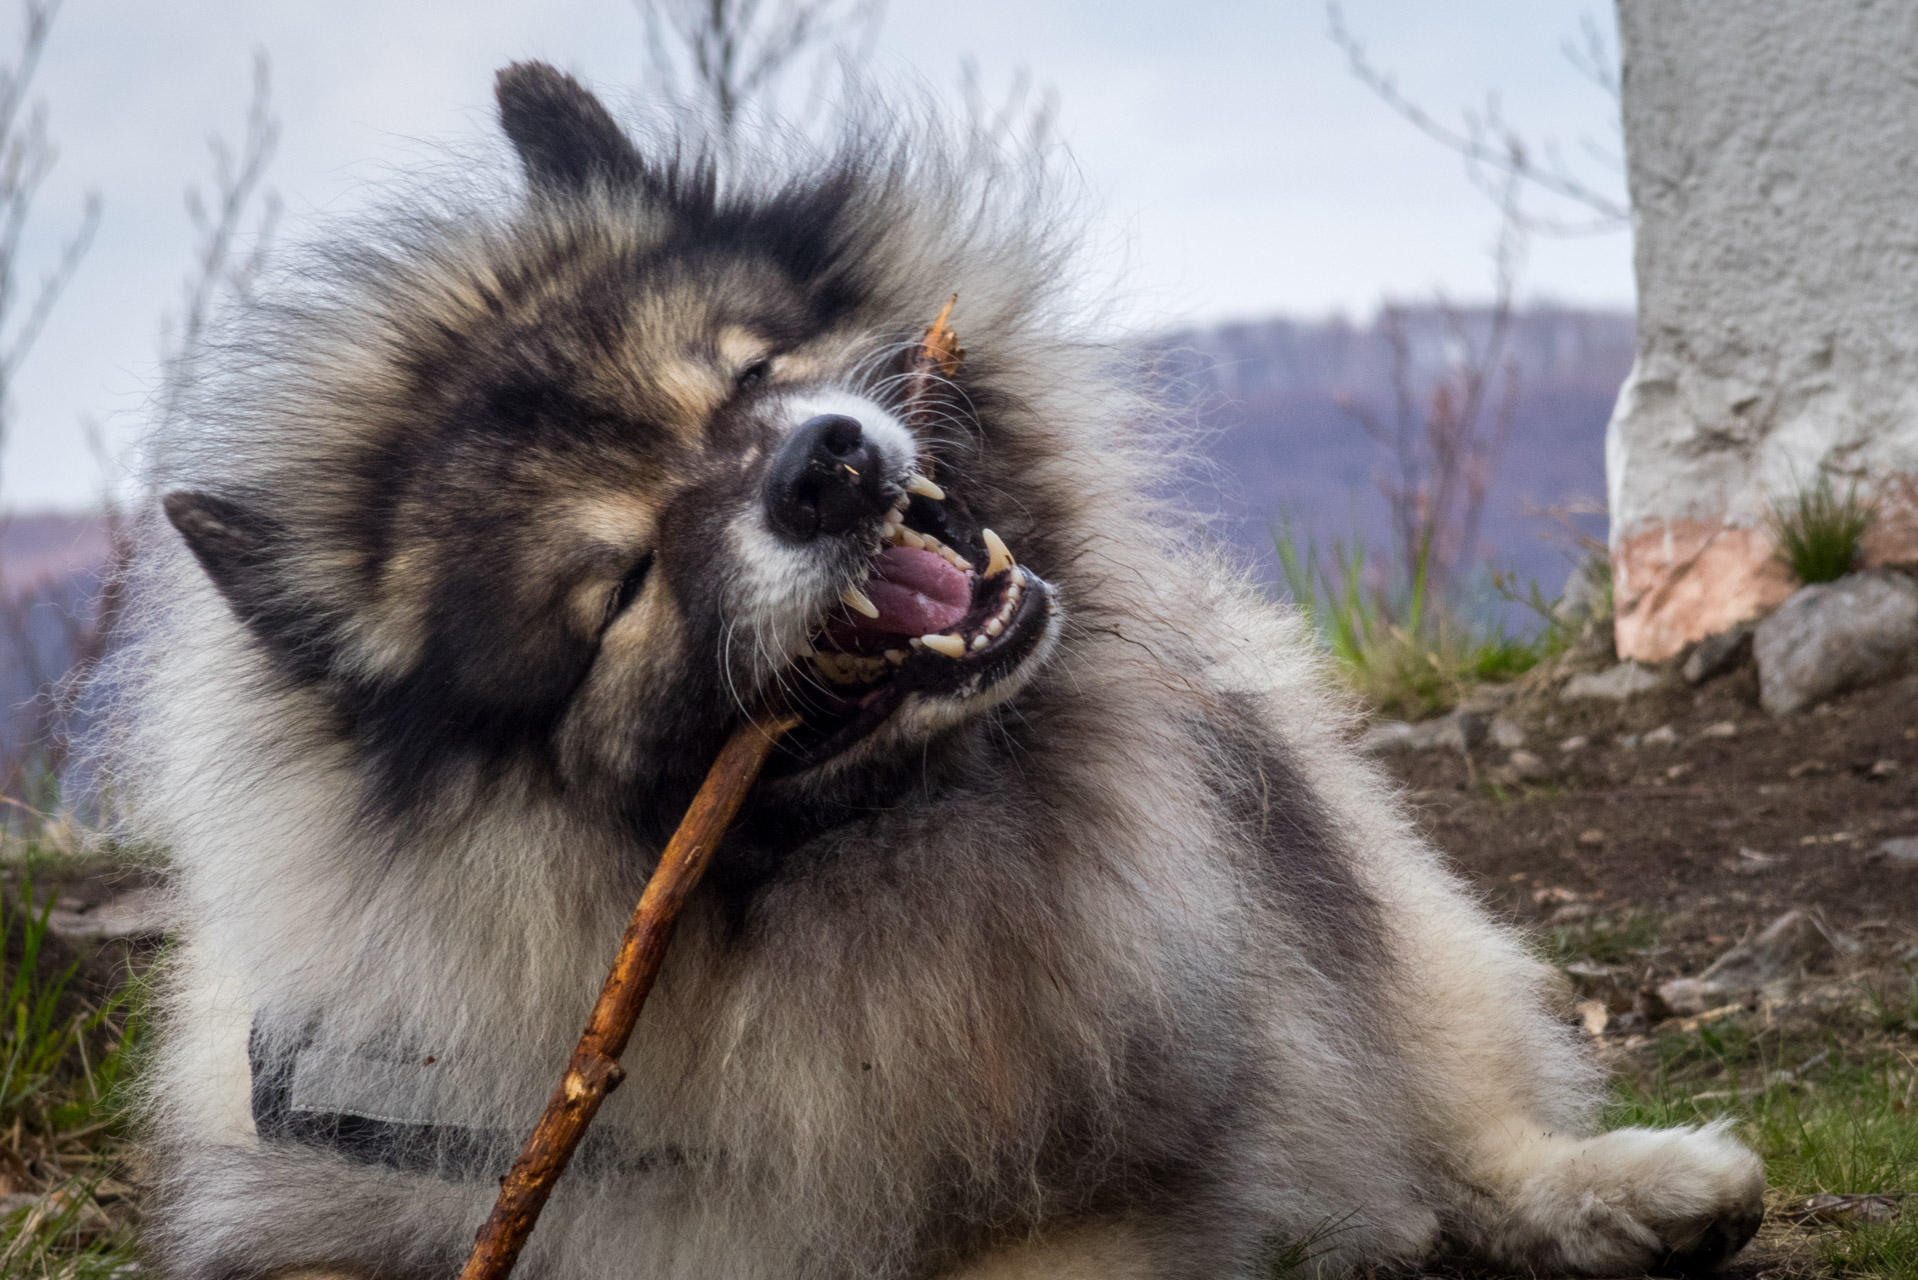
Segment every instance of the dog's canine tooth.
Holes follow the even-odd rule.
[[[982,528],[981,536],[989,555],[986,577],[991,577],[1013,566],[1016,562],[1003,540],[989,528]]]
[[[857,587],[849,586],[842,592],[841,600],[849,607],[868,618],[879,618],[879,610],[867,596]]]
[[[918,638],[926,648],[952,659],[962,658],[966,652],[966,643],[961,637],[941,634],[928,634]]]
[[[909,474],[904,487],[910,492],[937,501],[943,501],[946,496],[945,491],[929,479],[916,473]]]

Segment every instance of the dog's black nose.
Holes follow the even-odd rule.
[[[810,418],[791,433],[774,456],[767,476],[765,496],[769,521],[775,530],[794,541],[806,541],[821,534],[836,535],[847,532],[863,515],[879,515],[889,508],[879,453],[866,439],[859,421],[843,415],[828,414]]]

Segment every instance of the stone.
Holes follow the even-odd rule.
[[[1661,672],[1628,660],[1601,672],[1575,675],[1562,688],[1559,696],[1562,701],[1597,699],[1620,701],[1664,687],[1665,678]]]
[[[1570,629],[1580,628],[1593,619],[1609,602],[1609,564],[1589,558],[1575,565],[1568,576],[1559,599],[1552,609],[1553,616],[1561,626]]]
[[[1728,739],[1736,736],[1738,732],[1738,724],[1734,721],[1720,721],[1707,726],[1697,735],[1702,739]]]
[[[1848,575],[1835,582],[1801,588],[1757,627],[1753,652],[1758,664],[1761,707],[1779,717],[1804,710],[1840,692],[1903,675],[1918,648],[1918,582],[1895,570],[1879,570]]]
[[[1526,740],[1526,734],[1523,728],[1515,722],[1502,717],[1496,717],[1490,721],[1488,732],[1494,745],[1505,750],[1514,750],[1523,746]]]
[[[1513,750],[1508,757],[1508,763],[1516,775],[1521,779],[1534,780],[1549,778],[1553,771],[1539,756],[1524,750]]]
[[[1680,740],[1673,725],[1665,724],[1642,735],[1640,741],[1642,746],[1655,747],[1676,746]]]
[[[1558,745],[1559,752],[1563,754],[1571,754],[1581,750],[1589,745],[1589,738],[1585,735],[1575,735],[1561,741]]]
[[[1361,735],[1358,741],[1359,750],[1370,754],[1383,754],[1411,748],[1414,735],[1414,725],[1403,721],[1387,720],[1369,726]]]
[[[1681,667],[1681,675],[1687,684],[1697,685],[1733,671],[1750,658],[1756,624],[1748,621],[1699,641]]]
[[[1763,998],[1781,999],[1811,963],[1836,949],[1832,941],[1807,912],[1794,910],[1781,915],[1756,936],[1722,953],[1700,976],[1668,981],[1657,988],[1659,998],[1677,1015],[1695,1014],[1711,1008]]]
[[[1447,715],[1416,723],[1386,721],[1373,725],[1362,734],[1359,740],[1361,750],[1374,754],[1411,750],[1447,749],[1464,752],[1483,741],[1489,718],[1480,712],[1460,710]]]
[[[1871,861],[1906,867],[1918,867],[1918,837],[1896,837],[1882,842],[1869,856]]]
[[[1462,709],[1415,726],[1415,730],[1428,730],[1421,738],[1424,749],[1447,749],[1465,753],[1484,739],[1489,719],[1484,713]]]

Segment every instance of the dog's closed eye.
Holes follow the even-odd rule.
[[[609,598],[604,623],[608,626],[626,610],[638,596],[644,585],[655,557],[650,551],[634,564],[623,577]]]

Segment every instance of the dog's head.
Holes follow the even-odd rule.
[[[481,778],[531,768],[564,785],[642,795],[701,773],[719,739],[745,715],[779,699],[804,716],[773,767],[814,786],[918,753],[925,742],[974,719],[1032,679],[1060,625],[1056,591],[990,529],[1028,529],[1035,505],[993,445],[992,390],[965,367],[927,370],[919,340],[949,281],[900,279],[899,263],[868,250],[885,231],[858,174],[844,168],[770,192],[723,192],[704,165],[651,165],[584,88],[544,65],[516,65],[500,75],[501,118],[529,179],[526,206],[508,227],[383,265],[351,338],[320,354],[285,352],[315,389],[267,482],[171,491],[164,511],[281,679],[320,696],[380,792],[405,805],[457,768]]]

